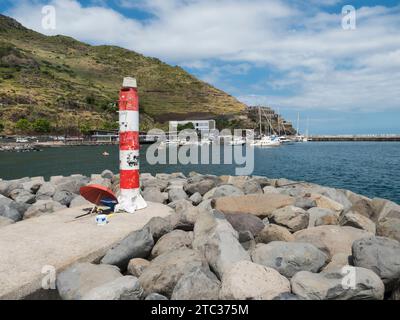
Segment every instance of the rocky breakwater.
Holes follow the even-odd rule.
[[[328,300],[347,299],[378,300],[387,299],[400,299],[400,249],[399,236],[400,206],[392,202],[381,199],[370,199],[345,190],[339,190],[306,183],[297,183],[283,179],[270,179],[263,177],[241,177],[204,175],[192,173],[187,177],[180,173],[155,175],[141,174],[141,182],[144,198],[148,201],[164,203],[174,209],[176,213],[166,218],[154,218],[141,230],[135,231],[108,251],[98,264],[78,263],[61,273],[57,279],[57,289],[63,299],[193,300],[202,299]],[[102,174],[96,178],[106,179],[117,189],[119,176],[106,176]]]

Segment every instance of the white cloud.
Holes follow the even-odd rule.
[[[400,27],[400,7],[388,8],[381,6],[360,8],[357,12],[357,30],[346,31],[341,28],[341,11],[331,15],[320,8],[336,4],[341,0],[308,1],[260,0],[247,1],[241,0],[119,0],[119,4],[127,8],[139,8],[150,13],[154,18],[143,21],[131,19],[109,8],[94,4],[85,8],[75,0],[51,0],[57,9],[57,33],[67,35],[96,44],[115,44],[172,62],[203,70],[203,79],[216,84],[222,83],[225,74],[246,74],[251,67],[265,68],[266,76],[273,69],[276,79],[259,81],[251,86],[259,92],[264,86],[266,94],[255,95],[249,92],[239,97],[245,101],[266,100],[277,105],[299,108],[321,108],[333,110],[353,110],[400,109],[400,98],[397,91],[400,86],[400,38],[398,34]],[[53,34],[41,28],[41,5],[36,1],[22,1],[9,13],[25,25],[45,34]],[[276,90],[288,92],[283,95],[273,94]],[[302,10],[307,4],[309,11]],[[210,60],[219,62],[216,66]]]

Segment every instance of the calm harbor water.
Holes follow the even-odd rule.
[[[261,149],[255,149],[255,166],[254,175],[261,175],[276,178],[284,177],[289,179],[312,182],[331,187],[347,189],[371,197],[382,197],[400,203],[400,142],[310,142],[283,146],[279,148]],[[99,173],[105,169],[109,169],[118,172],[118,146],[101,146],[99,147],[79,147],[51,148],[45,149],[41,152],[23,153],[0,153],[0,179],[14,179],[29,176],[44,176],[48,178],[53,175],[67,175],[78,173],[89,175],[93,173]],[[192,171],[219,175],[235,173],[235,166],[228,165],[151,165],[146,162],[145,155],[147,146],[143,146],[141,157],[141,172],[159,173],[182,172],[186,174]],[[110,157],[101,156],[104,151],[110,152]]]

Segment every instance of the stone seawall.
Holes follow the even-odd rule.
[[[141,229],[133,232],[104,254],[99,264],[78,263],[57,276],[57,289],[62,299],[177,299],[181,300],[204,299],[277,299],[281,300],[316,299],[400,299],[400,206],[393,202],[378,198],[371,199],[347,190],[336,189],[308,183],[254,176],[225,176],[203,175],[194,172],[186,176],[181,173],[151,175],[144,173],[140,176],[143,196],[147,201],[167,205],[175,212],[166,218],[154,217]],[[22,220],[35,219],[40,216],[55,215],[61,210],[89,204],[78,193],[81,186],[89,184],[101,184],[118,192],[119,177],[106,169],[102,174],[89,176],[76,175],[65,177],[51,177],[49,182],[40,177],[0,182],[0,225],[7,229],[10,225]],[[344,285],[346,275],[355,277],[350,282],[352,286]],[[76,273],[82,280],[91,275],[87,283],[77,280]]]

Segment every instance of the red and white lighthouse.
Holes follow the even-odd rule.
[[[124,211],[129,213],[133,213],[148,206],[140,193],[139,166],[139,151],[140,147],[139,140],[139,102],[136,79],[128,77],[124,79],[122,88],[119,97],[119,129],[120,151],[120,194],[118,198],[118,204],[115,211]]]

